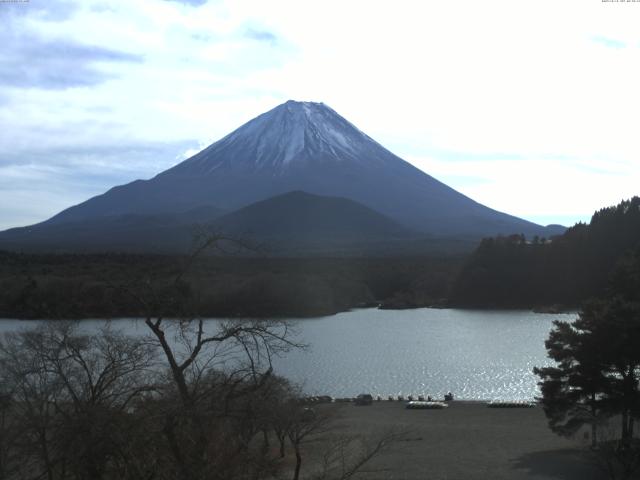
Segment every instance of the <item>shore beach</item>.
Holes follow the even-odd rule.
[[[542,408],[488,408],[486,402],[452,401],[448,408],[440,410],[407,410],[404,402],[392,401],[375,402],[370,406],[357,406],[350,404],[338,406],[337,428],[347,434],[359,434],[373,437],[379,432],[391,429],[408,431],[405,438],[392,446],[368,465],[368,472],[357,477],[366,479],[441,480],[505,479],[540,480],[586,480],[607,478],[597,466],[588,449],[589,439],[581,435],[575,439],[565,439],[550,432]]]

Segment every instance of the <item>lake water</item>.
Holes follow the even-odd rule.
[[[427,308],[401,311],[369,309],[354,310],[327,317],[297,320],[298,340],[311,345],[307,351],[293,351],[275,361],[276,372],[301,384],[306,393],[345,397],[367,392],[377,395],[429,395],[441,397],[450,390],[458,399],[476,399],[529,400],[538,395],[537,380],[532,371],[534,366],[550,365],[544,345],[554,319],[572,321],[576,314],[538,314],[526,311],[486,311]],[[114,320],[111,324],[132,334],[146,334],[145,326],[138,320]],[[38,324],[13,320],[0,320],[0,333]],[[82,323],[84,331],[96,331],[104,322],[100,320],[87,320]]]

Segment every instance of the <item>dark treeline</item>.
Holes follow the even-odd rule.
[[[611,271],[627,252],[640,244],[640,198],[635,197],[616,206],[603,209],[594,214],[590,224],[579,223],[558,237],[528,239],[520,235],[484,239],[470,257],[452,256],[309,258],[214,256],[200,258],[190,275],[173,294],[197,304],[199,316],[311,316],[331,314],[360,306],[380,305],[384,308],[403,308],[444,305],[485,308],[574,308],[605,290]],[[186,264],[187,256],[119,254],[35,254],[0,252],[0,318],[71,318],[140,316],[144,313],[122,286],[144,283],[152,284],[160,292],[169,287],[170,279]],[[168,315],[179,316],[181,311],[167,311]]]
[[[549,239],[535,238],[528,240],[519,235],[484,239],[465,264],[453,285],[450,301],[455,305],[471,307],[493,307],[536,308],[556,306],[565,307],[576,307],[589,298],[600,295],[605,291],[611,274],[617,263],[640,244],[640,197],[634,197],[615,206],[600,210],[593,215],[589,225],[580,223],[569,229],[563,235]]]
[[[201,257],[191,270],[189,277],[183,280],[180,291],[171,293],[197,302],[199,316],[309,316],[330,314],[356,307],[381,304],[396,308],[443,304],[464,257],[344,258],[291,258]],[[187,257],[175,256],[119,254],[32,254],[0,252],[0,318],[109,318],[144,315],[140,305],[121,287],[132,284],[150,283],[160,292],[169,288],[169,282],[185,264]],[[176,310],[164,313],[177,316],[182,312]]]

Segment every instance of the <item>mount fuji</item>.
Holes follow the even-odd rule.
[[[116,225],[122,249],[127,245],[127,225],[131,225],[138,243],[144,244],[144,235],[152,235],[160,222],[166,231],[179,229],[191,222],[215,223],[215,217],[228,217],[238,210],[289,192],[303,192],[314,196],[315,212],[335,210],[317,208],[318,202],[326,201],[335,206],[335,197],[360,205],[347,211],[372,210],[368,217],[383,219],[386,226],[394,225],[405,234],[411,231],[416,236],[459,237],[478,238],[491,235],[521,233],[528,235],[548,236],[562,232],[562,227],[544,227],[481,205],[406,162],[379,144],[323,103],[288,101],[252,120],[190,158],[148,180],[138,180],[117,187],[61,212],[45,222],[29,227],[13,229],[0,233],[0,245],[45,247],[53,232],[57,232],[56,249],[65,248],[65,231],[72,232],[76,243],[82,237],[85,245],[91,245],[92,233],[99,224],[102,238],[108,240],[110,225]],[[232,222],[239,230],[252,231],[252,223],[239,225],[237,219]],[[278,205],[282,216],[289,210],[279,201],[266,204]],[[293,202],[299,201],[299,195],[285,195],[284,199]],[[289,235],[297,222],[291,224],[280,233]],[[154,226],[145,234],[145,226],[150,222]],[[241,214],[238,218],[256,218]],[[274,231],[269,236],[277,236],[280,232]]]

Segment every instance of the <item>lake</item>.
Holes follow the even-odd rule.
[[[361,309],[326,317],[296,320],[299,341],[310,344],[308,351],[293,351],[275,361],[275,371],[301,384],[306,393],[340,397],[353,396],[363,392],[386,396],[427,394],[440,398],[449,390],[459,399],[482,400],[531,400],[539,393],[532,370],[534,366],[550,365],[544,345],[554,319],[572,321],[576,314],[539,314],[526,311],[490,311],[424,308],[408,310]],[[131,334],[146,334],[145,327],[139,320],[112,320],[113,325]],[[0,333],[39,323],[8,320],[0,320]],[[100,320],[84,320],[82,329],[86,331],[95,331],[105,322]]]

